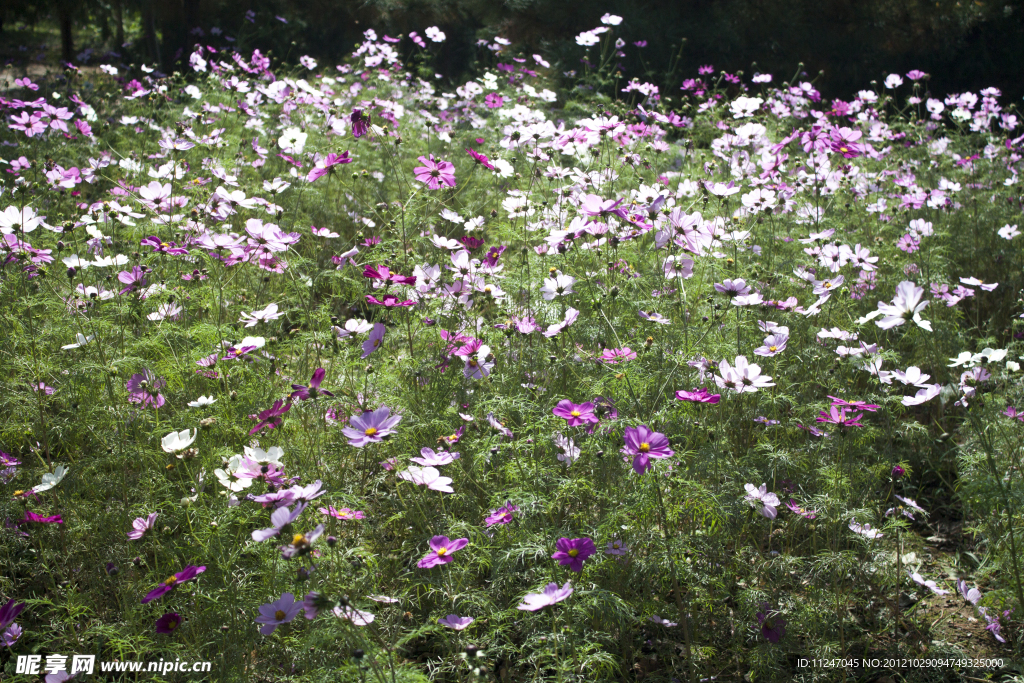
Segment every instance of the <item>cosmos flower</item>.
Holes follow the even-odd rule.
[[[777,516],[777,508],[780,504],[778,497],[775,493],[767,492],[766,484],[763,483],[760,487],[755,487],[752,483],[748,483],[744,486],[746,493],[744,500],[751,504],[751,506],[766,518],[774,520]]]
[[[762,609],[756,615],[761,633],[767,640],[773,644],[777,644],[785,633],[785,628],[786,620],[776,611],[770,609],[768,603],[762,603]]]
[[[154,512],[143,518],[137,518],[132,522],[133,530],[128,532],[127,536],[129,540],[140,540],[146,532],[153,527],[158,514]]]
[[[629,552],[629,548],[621,539],[614,539],[608,542],[605,550],[605,554],[615,556],[621,556],[626,554]]]
[[[385,334],[386,328],[383,323],[378,322],[373,324],[373,327],[368,338],[362,343],[362,353],[361,358],[364,359],[368,357],[381,345]]]
[[[595,404],[588,402],[577,405],[566,399],[559,402],[552,411],[555,416],[563,418],[567,421],[568,426],[577,426],[592,423],[599,423],[599,418],[594,414]]]
[[[189,447],[195,440],[198,434],[198,430],[194,428],[191,432],[187,429],[179,432],[172,432],[164,436],[161,440],[161,445],[163,450],[168,453],[172,453],[177,452]]]
[[[883,533],[876,529],[873,529],[869,523],[861,524],[855,522],[855,520],[851,520],[849,524],[849,528],[856,533],[872,540],[883,537]]]
[[[180,614],[173,612],[163,614],[155,623],[155,632],[163,634],[168,634],[172,633],[181,625],[182,621]]]
[[[292,593],[284,592],[278,600],[259,606],[259,615],[256,619],[256,623],[261,624],[260,633],[264,635],[269,635],[275,631],[278,626],[292,621],[303,609],[303,602],[296,602]]]
[[[290,395],[290,399],[296,399],[303,401],[313,399],[319,395],[323,395],[333,397],[334,393],[319,388],[326,374],[324,368],[317,368],[314,372],[309,382],[309,386],[298,385],[292,384],[293,391]]]
[[[908,570],[908,575],[914,582],[927,588],[933,593],[937,595],[947,595],[951,592],[945,589],[939,588],[937,584],[934,580],[926,580],[922,575],[915,571]]]
[[[326,515],[343,520],[359,520],[365,518],[365,513],[362,511],[358,511],[345,507],[337,509],[332,506],[318,508],[318,511]]]
[[[634,360],[638,355],[628,347],[620,349],[604,349],[600,358],[600,360],[608,364],[617,364],[624,361]]]
[[[193,579],[205,571],[206,566],[198,566],[188,565],[181,571],[169,577],[151,591],[142,599],[141,603],[146,604],[161,597],[167,593],[172,591],[180,584]]]
[[[280,534],[283,527],[293,522],[301,515],[307,504],[305,503],[298,503],[293,511],[284,506],[275,509],[271,515],[271,527],[263,529],[256,530],[252,532],[252,539],[258,542],[262,542]]]
[[[429,542],[431,552],[419,560],[417,564],[418,568],[431,568],[442,564],[446,564],[453,561],[452,554],[457,551],[465,547],[468,543],[468,538],[464,538],[452,540],[445,536],[433,536]]]
[[[636,427],[626,427],[624,434],[625,446],[619,451],[626,455],[633,457],[632,468],[639,474],[643,474],[653,467],[649,458],[663,459],[671,456],[675,453],[669,446],[669,441],[665,435],[654,431],[645,425],[640,425]]]
[[[459,631],[463,630],[475,621],[475,619],[471,617],[461,617],[454,614],[450,614],[445,617],[438,620],[437,624]]]
[[[427,486],[428,489],[446,493],[454,493],[454,489],[451,487],[452,479],[448,477],[441,476],[440,471],[433,467],[426,467],[410,466],[405,470],[398,473],[397,477],[418,485]]]
[[[449,464],[460,458],[460,453],[456,452],[439,451],[435,452],[432,448],[425,447],[420,450],[420,456],[410,458],[411,461],[423,466],[430,467],[435,467]]]
[[[514,517],[514,513],[518,511],[518,507],[507,501],[505,506],[492,511],[485,519],[486,526],[489,527],[496,525],[503,525],[511,523]]]
[[[342,433],[349,439],[348,443],[354,447],[361,448],[370,443],[380,443],[384,437],[394,433],[394,428],[402,419],[401,414],[391,415],[389,407],[383,406],[372,412],[365,412],[360,415],[352,416],[349,420],[349,426],[343,428]]]
[[[148,369],[144,369],[142,373],[133,374],[126,384],[126,388],[129,393],[128,402],[142,404],[143,407],[161,408],[165,403],[165,399],[158,391],[166,385],[164,378],[157,378],[155,374]]]
[[[845,406],[841,406],[831,405],[828,412],[824,411],[820,411],[820,415],[816,419],[817,422],[834,424],[843,429],[855,427],[863,427],[864,425],[859,421],[864,413],[856,413],[847,415]]]
[[[413,169],[414,176],[417,180],[426,184],[429,189],[434,190],[440,189],[442,186],[455,187],[456,183],[454,172],[454,165],[447,161],[435,160],[432,154],[428,158],[421,156],[417,159],[424,165]]]
[[[721,394],[711,394],[707,388],[696,388],[691,391],[679,390],[675,391],[675,399],[683,401],[716,404],[720,402]]]
[[[538,611],[548,606],[553,605],[566,599],[574,592],[570,582],[567,581],[560,589],[557,583],[549,583],[544,589],[542,593],[529,593],[524,596],[523,603],[517,606],[517,609],[528,611]]]
[[[348,620],[356,626],[367,626],[375,620],[375,615],[368,612],[359,610],[353,607],[346,607],[338,604],[333,610],[334,614],[339,618]]]

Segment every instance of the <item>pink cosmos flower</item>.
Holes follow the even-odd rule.
[[[677,400],[695,402],[716,404],[720,402],[721,394],[710,394],[709,390],[705,388],[701,388],[690,391],[677,390],[675,396]]]
[[[158,515],[159,514],[154,512],[143,518],[137,518],[132,522],[133,530],[127,533],[128,540],[138,540],[142,538],[146,531],[152,528]]]
[[[462,549],[468,544],[468,538],[464,538],[452,540],[445,536],[435,536],[428,542],[432,552],[423,557],[416,565],[420,568],[431,568],[442,564],[446,564],[453,561],[452,553]]]
[[[524,596],[523,603],[517,606],[517,609],[527,611],[537,611],[547,606],[553,605],[564,600],[572,594],[574,589],[571,586],[571,582],[567,581],[560,589],[557,583],[551,582],[545,587],[542,593],[529,593]]]
[[[616,364],[623,361],[627,361],[635,359],[638,355],[628,347],[625,347],[621,349],[604,349],[601,356],[600,360],[609,364]]]
[[[317,510],[321,513],[342,520],[359,520],[365,518],[365,513],[362,511],[358,511],[345,507],[337,509],[332,506],[325,507],[327,508],[322,507]]]
[[[347,150],[340,155],[333,153],[328,154],[325,158],[317,162],[309,172],[306,178],[307,182],[313,182],[326,175],[337,165],[350,163],[354,160],[349,157],[349,153]]]
[[[815,418],[817,422],[834,424],[843,429],[854,427],[863,427],[864,425],[859,421],[864,413],[855,413],[847,416],[845,406],[841,406],[831,405],[829,412],[821,411],[819,417]]]
[[[463,630],[475,621],[475,619],[471,617],[463,617],[453,614],[448,614],[445,618],[439,619],[437,623],[452,629],[459,631]]]
[[[748,482],[745,486],[746,493],[745,500],[753,506],[760,514],[769,519],[775,519],[777,515],[777,506],[781,503],[775,493],[767,492],[766,484],[763,483],[760,487],[756,487]]]
[[[413,171],[416,179],[426,184],[428,188],[434,190],[439,189],[443,185],[450,187],[455,187],[456,183],[454,172],[454,165],[446,161],[435,161],[432,154],[429,158],[421,156],[418,159],[424,166],[415,167]]]
[[[488,528],[495,525],[504,525],[512,522],[514,513],[518,511],[518,507],[507,501],[505,506],[491,511],[491,514],[486,517],[485,523]]]
[[[398,297],[392,294],[385,294],[382,301],[371,295],[366,295],[367,301],[373,304],[389,307],[403,307],[414,306],[415,302],[411,300],[402,300]]]

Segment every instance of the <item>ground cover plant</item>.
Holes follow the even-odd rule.
[[[927,73],[893,74],[847,101],[823,99],[808,79],[702,70],[673,93],[615,75],[616,52],[644,48],[615,39],[619,18],[608,14],[577,38],[583,63],[572,73],[497,36],[480,46],[494,66],[456,87],[442,87],[428,66],[440,29],[395,38],[373,32],[342,65],[278,64],[261,54],[197,45],[187,73],[162,74],[141,64],[20,81],[3,97],[2,306],[0,625],[4,680],[39,680],[15,670],[18,655],[92,654],[102,661],[211,661],[211,681],[572,681],[823,680],[849,676],[911,680],[1020,680],[1022,589],[1022,251],[1019,117],[997,92],[929,93]],[[880,660],[878,665],[826,672],[799,662],[832,658]],[[423,50],[412,65],[398,59],[397,40]],[[919,657],[947,664],[915,667],[887,662]],[[195,673],[140,678],[195,681]],[[46,680],[69,680],[57,661]]]

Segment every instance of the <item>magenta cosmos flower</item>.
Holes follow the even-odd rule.
[[[445,536],[434,536],[429,542],[432,552],[423,557],[416,565],[420,568],[431,568],[438,565],[450,563],[454,559],[450,556],[455,552],[465,547],[468,543],[468,538],[464,538],[452,540]]]
[[[454,172],[454,165],[446,161],[436,161],[431,154],[429,158],[421,156],[417,159],[424,165],[414,168],[413,172],[416,179],[426,184],[428,188],[434,190],[439,189],[443,185],[450,187],[455,187],[456,183]]]
[[[353,416],[349,419],[349,426],[342,430],[344,435],[349,439],[348,444],[360,448],[370,443],[382,441],[383,437],[390,435],[394,432],[394,428],[402,419],[401,415],[390,415],[390,408],[383,406],[372,412],[365,412],[361,415]]]
[[[642,474],[651,469],[650,458],[662,459],[672,456],[674,452],[669,446],[669,441],[663,433],[655,432],[645,425],[641,425],[637,427],[627,427],[624,434],[625,445],[620,452],[634,458],[632,464],[633,468],[638,474]]]
[[[820,410],[820,416],[816,418],[817,422],[834,424],[842,428],[861,427],[865,426],[859,421],[864,413],[854,413],[848,416],[846,406],[841,406],[831,405],[828,413]]]
[[[335,395],[329,391],[319,388],[326,374],[324,368],[317,368],[310,379],[309,386],[292,384],[293,391],[289,398],[303,401],[315,398],[320,395],[333,397]]]
[[[158,391],[166,385],[164,378],[158,378],[150,369],[144,369],[142,373],[133,374],[126,384],[126,388],[129,393],[128,399],[130,403],[140,403],[145,407],[161,408],[165,403],[165,399]]]
[[[599,419],[595,413],[595,404],[588,402],[577,405],[568,400],[561,400],[553,410],[553,415],[566,419],[569,426],[577,426],[590,423],[598,423]]]
[[[551,557],[561,565],[568,565],[572,571],[581,572],[583,563],[587,558],[596,553],[595,543],[589,538],[568,539],[563,537],[556,542],[556,551]]]
[[[166,634],[172,633],[181,625],[182,621],[180,614],[173,612],[171,613],[167,613],[160,617],[155,623],[155,629],[157,633]]]
[[[403,307],[414,306],[415,302],[411,300],[403,300],[392,294],[385,294],[382,300],[378,299],[372,295],[366,295],[367,301],[373,304],[388,307]]]
[[[567,598],[574,592],[570,582],[567,581],[560,589],[557,583],[552,582],[547,585],[542,593],[529,593],[524,596],[523,603],[517,606],[517,609],[527,611],[537,611],[547,606],[553,605]]]
[[[485,523],[488,528],[495,525],[503,525],[511,523],[514,517],[514,513],[518,511],[518,507],[507,501],[505,506],[491,511],[491,514],[486,517]]]
[[[142,599],[141,603],[146,604],[161,597],[174,589],[180,584],[195,578],[200,574],[205,572],[206,566],[198,566],[188,565],[182,571],[175,574],[166,579],[156,588],[151,591]]]
[[[776,644],[785,634],[785,627],[786,621],[781,614],[774,610],[770,610],[768,603],[762,603],[762,609],[756,615],[762,635],[771,643]]]
[[[721,394],[712,394],[705,388],[700,388],[690,391],[680,390],[676,391],[675,396],[676,400],[695,402],[716,404],[720,402]]]

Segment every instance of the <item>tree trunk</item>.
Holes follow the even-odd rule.
[[[115,22],[115,33],[116,51],[120,52],[123,48],[125,41],[123,15],[123,0],[114,0],[113,7]]]
[[[162,67],[161,60],[159,43],[156,36],[155,19],[153,4],[153,0],[145,0],[142,4],[142,16],[145,39],[147,49],[151,58],[156,62],[156,66]]]
[[[71,9],[67,2],[60,2],[58,8],[58,16],[61,35],[62,57],[64,62],[71,63],[74,57],[73,28],[71,17]]]

